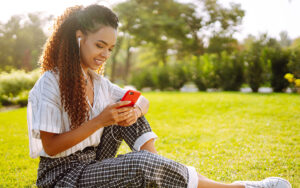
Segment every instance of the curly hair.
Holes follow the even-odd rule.
[[[81,69],[80,62],[79,47],[76,38],[76,31],[79,30],[87,36],[88,32],[93,33],[99,30],[103,26],[109,26],[117,29],[119,21],[117,16],[107,7],[99,5],[91,5],[84,8],[83,6],[76,6],[68,8],[65,11],[62,15],[58,17],[53,27],[53,32],[46,42],[39,63],[41,66],[41,73],[51,70],[59,75],[59,86],[62,106],[68,114],[69,118],[71,122],[70,129],[74,129],[78,127],[88,119],[89,115],[89,107],[87,101],[86,102],[84,76]],[[96,71],[99,74],[101,67]]]

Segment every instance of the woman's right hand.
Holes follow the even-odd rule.
[[[103,127],[109,126],[111,125],[118,124],[118,122],[121,122],[127,119],[131,114],[132,107],[127,107],[117,108],[119,107],[131,103],[131,101],[121,101],[108,105],[97,117],[96,115],[95,120]]]

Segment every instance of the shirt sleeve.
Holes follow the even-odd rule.
[[[37,88],[34,93],[29,96],[30,109],[30,113],[27,113],[32,116],[27,118],[31,120],[30,125],[31,129],[32,137],[40,140],[40,130],[53,133],[63,133],[62,118],[62,112],[60,102],[60,96],[59,92],[58,83],[53,73],[45,72],[41,79]]]
[[[120,100],[124,96],[127,91],[127,90],[122,88],[115,84],[111,83],[108,79],[104,78],[103,78],[107,85],[111,100],[113,101],[111,102],[116,102]]]
[[[142,112],[143,116],[144,115],[148,112],[149,104],[149,102],[145,97],[141,95],[138,99],[136,103],[135,102],[135,106],[139,108]]]

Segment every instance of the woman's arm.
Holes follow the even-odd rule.
[[[125,105],[131,102],[125,101],[121,101],[123,102],[118,102],[107,107],[96,117],[84,123],[77,128],[67,132],[59,134],[42,131],[40,131],[40,136],[44,150],[49,156],[53,156],[70,148],[75,145],[79,143],[91,135],[100,128],[115,124],[120,121],[127,119],[131,115],[130,108],[125,108],[127,107],[117,109],[118,105],[119,106]]]
[[[141,95],[136,104],[135,105],[135,109],[136,109],[141,112],[138,113],[140,113],[139,117],[146,114],[148,111],[149,107],[149,103],[148,99],[147,99],[143,96]]]
[[[138,100],[134,106],[135,107],[128,107],[132,109],[131,117],[130,115],[129,118],[123,121],[118,122],[117,124],[123,126],[129,126],[136,122],[138,118],[144,115],[148,112],[149,106],[149,102],[144,96],[140,96]]]
[[[40,139],[41,137],[43,147],[45,151],[49,156],[53,156],[59,153],[68,149],[82,141],[88,137],[100,128],[105,126],[98,122],[94,119],[93,119],[89,121],[82,124],[82,125],[75,129],[64,133],[58,134],[42,131],[40,131]]]

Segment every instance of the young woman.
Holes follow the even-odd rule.
[[[207,179],[196,172],[195,168],[184,165],[158,155],[154,146],[154,142],[157,137],[143,115],[147,113],[149,102],[145,97],[141,96],[134,107],[119,107],[128,103],[128,101],[119,101],[127,91],[113,84],[103,76],[104,64],[109,57],[116,43],[117,37],[118,18],[111,10],[103,6],[93,5],[87,7],[77,6],[69,8],[57,19],[53,33],[48,40],[40,61],[43,74],[30,92],[28,102],[28,119],[30,150],[30,154],[32,158],[40,157],[37,181],[37,187],[103,187],[107,188],[118,187],[175,187],[228,188],[262,187],[287,188],[291,186],[286,180],[279,178],[270,178],[257,182],[236,182],[232,184],[224,184]],[[123,139],[133,151],[131,153],[115,156]]]

